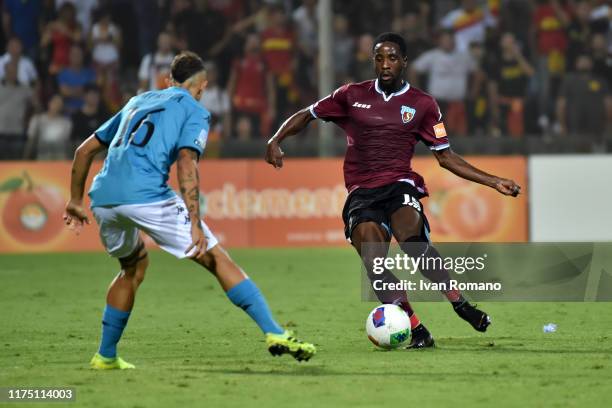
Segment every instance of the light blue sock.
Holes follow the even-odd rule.
[[[104,311],[102,323],[102,337],[98,353],[107,358],[112,358],[116,357],[116,348],[124,329],[127,324],[130,314],[130,312],[121,311],[107,304]]]
[[[243,309],[257,324],[264,334],[269,333],[280,334],[284,331],[273,318],[270,310],[263,295],[255,284],[250,279],[246,279],[241,282],[227,291],[228,298],[237,306]]]

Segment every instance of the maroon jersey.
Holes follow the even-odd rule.
[[[423,178],[411,169],[411,162],[417,142],[422,141],[432,150],[441,150],[449,147],[449,142],[442,122],[439,108],[433,97],[418,89],[411,87],[407,82],[401,90],[389,95],[384,94],[378,85],[378,80],[372,80],[354,84],[347,84],[337,89],[330,95],[310,106],[310,112],[314,117],[333,122],[345,131],[347,139],[347,147],[344,164],[344,179],[349,193],[358,188],[375,188],[398,181],[410,182],[424,195],[428,195]]]

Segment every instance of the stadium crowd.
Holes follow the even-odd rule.
[[[318,23],[315,0],[2,0],[0,79],[0,159],[65,159],[71,157],[75,147],[134,94],[165,87],[169,66],[176,53],[188,48],[207,60],[209,86],[200,102],[212,113],[210,141],[265,139],[293,110],[311,104],[317,97]],[[591,138],[596,147],[609,134],[612,115],[612,0],[416,0],[364,1],[334,0],[333,5],[333,55],[336,84],[364,81],[373,77],[371,55],[373,38],[381,31],[401,32],[408,44],[408,81],[432,94],[439,101],[448,131],[454,135],[483,135],[494,138],[520,138],[527,134],[558,138],[571,134]]]

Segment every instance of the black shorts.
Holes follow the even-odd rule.
[[[361,223],[371,221],[380,224],[385,230],[390,238],[392,236],[390,219],[392,214],[400,208],[405,207],[411,207],[418,211],[423,221],[423,228],[421,232],[421,238],[429,242],[429,223],[423,211],[423,206],[419,200],[424,196],[414,186],[407,182],[398,181],[387,185],[375,188],[359,188],[353,191],[347,198],[343,211],[343,219],[345,227],[345,235],[349,242],[353,231],[356,226]]]

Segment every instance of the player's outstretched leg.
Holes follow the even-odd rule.
[[[358,252],[366,269],[370,282],[374,279],[381,280],[387,283],[399,283],[398,278],[386,269],[380,274],[373,274],[374,258],[387,256],[389,244],[389,236],[378,223],[368,221],[357,224],[354,229],[351,235],[351,242]],[[383,290],[379,291],[375,290],[375,294],[381,303],[393,303],[399,305],[408,315],[410,319],[412,338],[409,348],[421,348],[434,347],[434,339],[426,328],[421,322],[417,316],[408,300],[406,291],[398,290]]]
[[[99,349],[90,362],[91,367],[95,369],[132,369],[136,367],[117,356],[117,345],[127,324],[134,302],[136,291],[143,280],[148,263],[148,255],[141,240],[139,245],[132,254],[124,258],[120,258],[121,271],[112,282],[108,290],[106,299],[107,303],[104,312],[102,322],[102,336]]]
[[[274,319],[266,301],[262,293],[255,284],[230,257],[220,245],[216,245],[205,253],[204,258],[195,260],[215,275],[232,303],[242,309],[255,321],[266,337],[266,342],[269,352],[273,355],[289,354],[299,361],[308,360],[316,353],[316,348],[313,344],[301,341],[295,337],[294,333],[283,329]]]
[[[476,330],[484,333],[491,322],[490,316],[475,306],[469,303],[458,290],[448,290],[443,292],[451,304],[457,315],[467,322]],[[399,244],[405,252],[412,256],[419,256],[423,253],[426,258],[442,258],[434,246],[429,242],[424,241],[419,237],[411,237]],[[421,273],[433,282],[440,283],[445,283],[447,287],[450,285],[450,276],[447,270],[443,268],[435,268],[436,264],[442,265],[442,262],[431,262],[434,266],[430,268],[422,268]]]
[[[440,254],[430,242],[423,232],[423,221],[419,213],[414,209],[410,207],[402,207],[392,214],[391,218],[393,231],[395,237],[403,251],[411,257],[441,258]],[[466,321],[477,331],[484,332],[491,323],[490,317],[485,313],[469,303],[458,290],[443,290],[442,292],[452,305],[453,309],[462,319]],[[444,283],[446,288],[450,286],[450,276],[447,270],[442,267],[437,269],[436,265],[443,265],[443,262],[427,262],[428,267],[421,268],[421,273],[431,281],[437,283]]]

